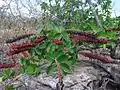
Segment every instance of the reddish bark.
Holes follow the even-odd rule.
[[[18,44],[13,44],[11,45],[11,49],[16,50],[16,49],[20,49],[28,47],[33,47],[34,46],[33,43],[29,43],[31,42],[27,43],[23,43],[22,45]]]
[[[27,58],[28,56],[29,58],[29,54],[28,51],[24,51],[23,53],[22,51],[23,56]]]
[[[36,38],[33,42],[34,44],[38,44],[39,43],[45,39],[45,37],[40,37]]]
[[[75,35],[70,35],[70,38],[74,40],[77,40],[89,42],[99,43],[103,43],[104,44],[108,43],[108,40],[96,38],[96,39],[89,38],[85,36]]]
[[[72,35],[76,35],[85,36],[89,38],[95,38],[93,39],[97,38],[97,35],[87,32],[83,31],[70,30],[65,30],[66,32],[71,34]]]
[[[12,63],[10,64],[0,64],[0,68],[11,68],[16,66],[17,64]]]
[[[45,39],[44,37],[40,37],[36,39],[32,42],[25,43],[21,45],[17,44],[12,44],[11,47],[12,50],[11,50],[6,53],[8,56],[12,56],[12,55],[20,53],[28,50],[35,46],[35,45],[39,43]],[[25,56],[26,56],[26,55],[25,54]]]
[[[28,50],[32,48],[30,47],[26,47],[28,48],[24,48],[15,50],[11,50],[7,52],[6,51],[6,55],[11,56],[15,54],[17,54]]]
[[[52,42],[59,45],[62,44],[62,41],[58,39],[53,39]]]
[[[17,44],[13,44],[9,47],[12,49],[17,49],[18,45]]]
[[[80,52],[80,54],[86,57],[88,57],[92,59],[97,59],[105,63],[109,63],[113,61],[111,60],[113,59],[109,58],[96,54],[94,54],[86,52]]]

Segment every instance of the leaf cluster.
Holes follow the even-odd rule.
[[[30,54],[30,58],[27,59],[22,57],[20,60],[20,64],[22,65],[23,72],[28,74],[32,74],[31,75],[36,73],[40,73],[40,68],[37,67],[40,67],[40,63],[44,61],[44,62],[48,62],[47,70],[46,70],[48,74],[52,74],[54,72],[55,74],[56,70],[56,64],[55,59],[59,63],[61,72],[64,74],[71,73],[71,72],[73,69],[73,67],[75,63],[76,57],[75,46],[71,40],[70,39],[68,33],[64,32],[64,29],[60,27],[55,27],[55,28],[47,32],[46,35],[47,39],[45,40],[41,43],[32,48],[29,52]],[[61,44],[57,44],[52,42],[53,39],[61,40],[62,43]],[[33,40],[33,38],[36,38],[34,37],[30,39]]]

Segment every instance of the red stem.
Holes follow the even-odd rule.
[[[97,38],[97,35],[87,32],[83,31],[70,30],[65,30],[66,32],[71,34],[72,35],[76,35],[85,36],[91,38]]]
[[[87,36],[74,35],[70,35],[70,38],[74,40],[79,40],[84,41],[97,43],[101,43],[105,44],[109,41],[108,40],[96,38],[96,39],[85,37]]]
[[[97,59],[103,62],[108,63],[112,62],[112,59],[110,58],[106,58],[108,57],[101,56],[97,54],[94,54],[86,52],[80,52],[80,54],[86,57],[92,58],[93,59]]]
[[[28,48],[24,48],[15,50],[11,50],[6,53],[8,56],[13,56],[11,55],[17,54],[21,52],[27,51],[28,50],[32,48],[30,47],[26,47]]]
[[[62,75],[60,71],[60,66],[58,62],[56,61],[58,60],[55,60],[57,72],[57,77],[58,75],[59,82],[62,82]]]
[[[11,68],[16,66],[18,64],[12,63],[10,64],[0,64],[0,68]]]
[[[62,41],[58,39],[53,39],[52,42],[59,45],[62,44]]]
[[[24,51],[23,53],[22,51],[23,56],[27,58],[28,56],[29,58],[29,54],[28,51]]]

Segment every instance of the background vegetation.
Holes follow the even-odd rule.
[[[39,1],[35,4],[40,5],[41,14],[38,14],[38,8],[34,8],[32,7],[34,2],[29,2],[27,7],[23,4],[21,0],[15,0],[14,2],[11,0],[11,2],[5,6],[0,8],[1,21],[0,22],[0,28],[5,29],[20,30],[24,31],[22,33],[27,30],[27,32],[29,28],[38,32],[36,34],[28,35],[26,34],[16,39],[14,37],[14,41],[20,40],[23,37],[29,37],[29,42],[20,44],[16,44],[13,41],[10,48],[11,50],[6,54],[9,56],[13,56],[11,55],[22,53],[24,57],[20,57],[19,62],[12,64],[1,65],[1,68],[10,68],[18,65],[19,66],[21,67],[21,72],[26,74],[33,75],[39,75],[41,70],[41,63],[47,63],[47,65],[43,68],[45,68],[48,74],[57,75],[59,79],[59,82],[62,82],[62,76],[73,72],[75,64],[78,57],[77,56],[79,50],[79,46],[89,44],[96,48],[104,48],[109,47],[114,48],[115,46],[118,34],[117,35],[117,30],[119,30],[120,22],[120,17],[112,17],[111,14],[111,0],[100,0],[96,3],[91,3],[90,0],[85,0],[87,1],[81,0],[49,0],[48,2],[40,1],[42,2]],[[14,71],[9,71],[9,69],[5,69],[4,72],[3,76],[1,78],[4,80],[11,77],[14,73]],[[30,16],[28,17],[20,15],[22,14],[19,5],[21,5],[28,9],[29,11]],[[17,10],[16,14],[13,13],[11,8],[10,6],[12,2],[17,4]],[[85,33],[81,37],[80,33],[81,31]],[[81,41],[78,43],[76,39],[76,38]],[[107,43],[103,40],[108,40],[109,42]],[[7,12],[9,11],[5,8],[9,8],[10,12]],[[24,53],[23,54],[24,51],[28,51]],[[76,37],[76,35],[78,36],[80,37]],[[92,34],[87,34],[90,33]]]

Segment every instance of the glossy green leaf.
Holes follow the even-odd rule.
[[[31,41],[34,41],[37,37],[36,36],[32,36],[31,39]]]
[[[56,33],[54,36],[55,39],[61,39],[62,37],[61,33]]]
[[[56,64],[54,63],[50,65],[47,69],[47,74],[51,74],[50,75],[54,72],[56,71]]]
[[[15,72],[11,70],[8,69],[4,69],[3,74],[4,79],[7,79],[13,76],[14,76]]]
[[[62,55],[64,54],[63,50],[59,48],[58,47],[59,51],[58,49],[57,52],[55,54],[56,58],[57,58]]]
[[[48,43],[46,46],[46,48],[47,54],[49,52],[53,44],[52,43]]]
[[[61,70],[62,70],[67,73],[70,73],[70,66],[66,63],[62,63],[60,64]]]
[[[21,65],[25,65],[25,66],[29,64],[30,64],[30,60],[27,59],[23,57],[21,57],[21,60],[20,58],[19,62]]]
[[[3,82],[4,80],[4,76],[1,76],[0,78],[0,82]]]
[[[28,65],[25,69],[25,73],[31,75],[39,73],[39,71],[40,71],[38,66],[34,64],[30,64],[32,65]]]
[[[61,63],[68,60],[68,56],[64,54],[60,55],[57,59],[58,62]]]
[[[6,87],[5,85],[5,90],[14,90],[16,89],[12,86],[14,85],[7,85]]]
[[[46,55],[49,61],[50,60],[51,62],[51,60],[54,61],[55,59],[56,58],[54,53],[52,52],[48,52],[50,53],[46,53],[48,54]]]

